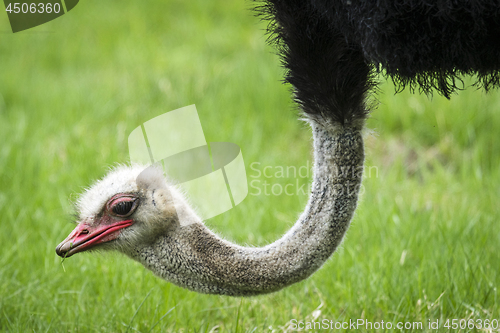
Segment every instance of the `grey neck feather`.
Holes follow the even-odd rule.
[[[357,204],[358,193],[361,183],[364,154],[363,142],[359,126],[345,127],[334,125],[328,128],[311,120],[314,138],[314,180],[309,201],[306,208],[294,226],[280,239],[271,244],[261,248],[242,247],[225,241],[210,231],[200,220],[186,226],[180,226],[160,237],[153,243],[142,246],[127,254],[161,277],[173,283],[197,292],[238,296],[246,296],[272,292],[306,278],[318,269],[331,255],[340,243],[349,225]]]

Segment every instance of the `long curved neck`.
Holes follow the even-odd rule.
[[[363,142],[359,127],[343,127],[339,125],[324,126],[312,121],[314,140],[314,180],[309,201],[304,211],[296,223],[282,238],[267,246],[260,248],[243,247],[227,242],[210,231],[199,221],[188,226],[179,226],[175,231],[160,237],[152,244],[145,245],[129,255],[159,276],[180,286],[199,292],[243,296],[272,292],[304,279],[311,275],[330,257],[342,240],[355,210],[361,181],[364,158]]]

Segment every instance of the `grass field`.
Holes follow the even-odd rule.
[[[274,294],[249,298],[233,298],[193,293],[156,278],[138,264],[118,254],[79,254],[61,263],[54,250],[56,245],[72,230],[73,201],[85,186],[104,174],[109,167],[128,160],[127,136],[133,128],[157,115],[195,103],[208,141],[232,141],[242,148],[249,181],[303,185],[311,180],[307,177],[257,177],[264,167],[301,167],[310,164],[310,130],[297,119],[297,112],[290,100],[289,87],[280,84],[282,72],[273,50],[265,44],[264,24],[250,14],[250,1],[201,0],[141,2],[84,0],[69,13],[49,23],[24,32],[11,34],[6,14],[0,14],[0,332],[293,332],[292,320],[346,322],[362,319],[374,323],[422,322],[423,328],[394,329],[386,331],[432,331],[427,322],[439,320],[440,331],[461,332],[489,331],[474,328],[450,329],[444,327],[446,320],[500,321],[500,257],[498,248],[500,241],[500,139],[500,95],[497,90],[486,94],[471,88],[452,97],[451,101],[438,96],[431,98],[407,92],[395,95],[391,83],[382,83],[377,105],[367,126],[374,131],[367,136],[367,171],[360,204],[344,243],[324,267],[309,279]],[[253,189],[244,202],[231,211],[207,221],[210,227],[226,238],[242,244],[263,245],[275,240],[292,225],[307,201],[307,195],[256,195]],[[381,332],[387,330],[362,327],[358,331]]]

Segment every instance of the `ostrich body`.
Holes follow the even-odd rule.
[[[485,88],[498,85],[499,56],[494,54],[499,42],[490,49],[466,42],[482,30],[487,40],[498,31],[496,11],[487,12],[493,1],[482,7],[471,1],[471,8],[457,7],[453,1],[437,1],[437,5],[424,0],[396,2],[386,1],[371,2],[318,0],[266,0],[258,10],[270,19],[269,29],[286,69],[285,81],[293,86],[295,99],[312,128],[314,139],[314,180],[308,204],[295,225],[279,240],[262,248],[242,247],[225,241],[207,229],[177,191],[167,184],[161,172],[153,167],[120,167],[90,188],[78,201],[78,226],[56,249],[58,256],[67,257],[79,252],[96,249],[120,251],[168,281],[197,292],[241,296],[272,292],[308,277],[328,259],[342,240],[356,207],[364,159],[362,131],[368,112],[366,97],[375,85],[373,78],[380,65],[401,84],[419,84],[425,90],[435,88],[446,96],[455,88],[454,81],[457,74],[478,74]],[[412,27],[425,12],[431,13],[420,39],[412,41],[404,38],[404,32],[393,27]],[[479,30],[468,31],[469,23],[461,25],[457,19],[465,12],[472,13]],[[385,40],[390,42],[392,53],[380,52]],[[425,46],[434,47],[435,52],[420,51]],[[368,43],[370,33],[379,37]],[[389,22],[392,29],[385,29],[384,24]],[[449,41],[451,35],[459,37],[454,41]],[[444,28],[439,32],[436,26]]]
[[[452,92],[463,87],[462,75],[476,75],[476,86],[487,90],[500,85],[500,2],[496,0],[383,0],[371,1],[349,0],[307,0],[300,3],[293,1],[295,6],[300,6],[307,12],[315,12],[317,17],[327,22],[331,30],[343,36],[349,44],[363,54],[365,61],[383,69],[388,76],[402,89],[407,86],[429,93],[434,90],[449,98]],[[290,2],[271,1],[277,8],[288,7]]]

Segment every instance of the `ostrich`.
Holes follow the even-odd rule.
[[[244,247],[230,243],[210,231],[173,186],[168,185],[160,169],[138,165],[118,167],[87,190],[77,202],[78,225],[56,249],[58,256],[67,257],[88,250],[117,250],[139,262],[165,280],[197,292],[235,296],[247,296],[273,292],[309,277],[328,259],[341,242],[356,208],[364,160],[362,131],[369,112],[367,96],[375,89],[375,73],[382,71],[403,89],[407,84],[412,89],[418,88],[425,92],[436,90],[447,97],[456,89],[461,75],[477,74],[477,84],[486,90],[499,85],[500,51],[500,6],[496,1],[406,0],[401,1],[311,0],[267,0],[256,8],[269,21],[270,41],[276,45],[287,71],[285,81],[293,87],[294,97],[304,117],[311,126],[314,140],[314,178],[309,200],[297,222],[282,238],[262,248]]]

